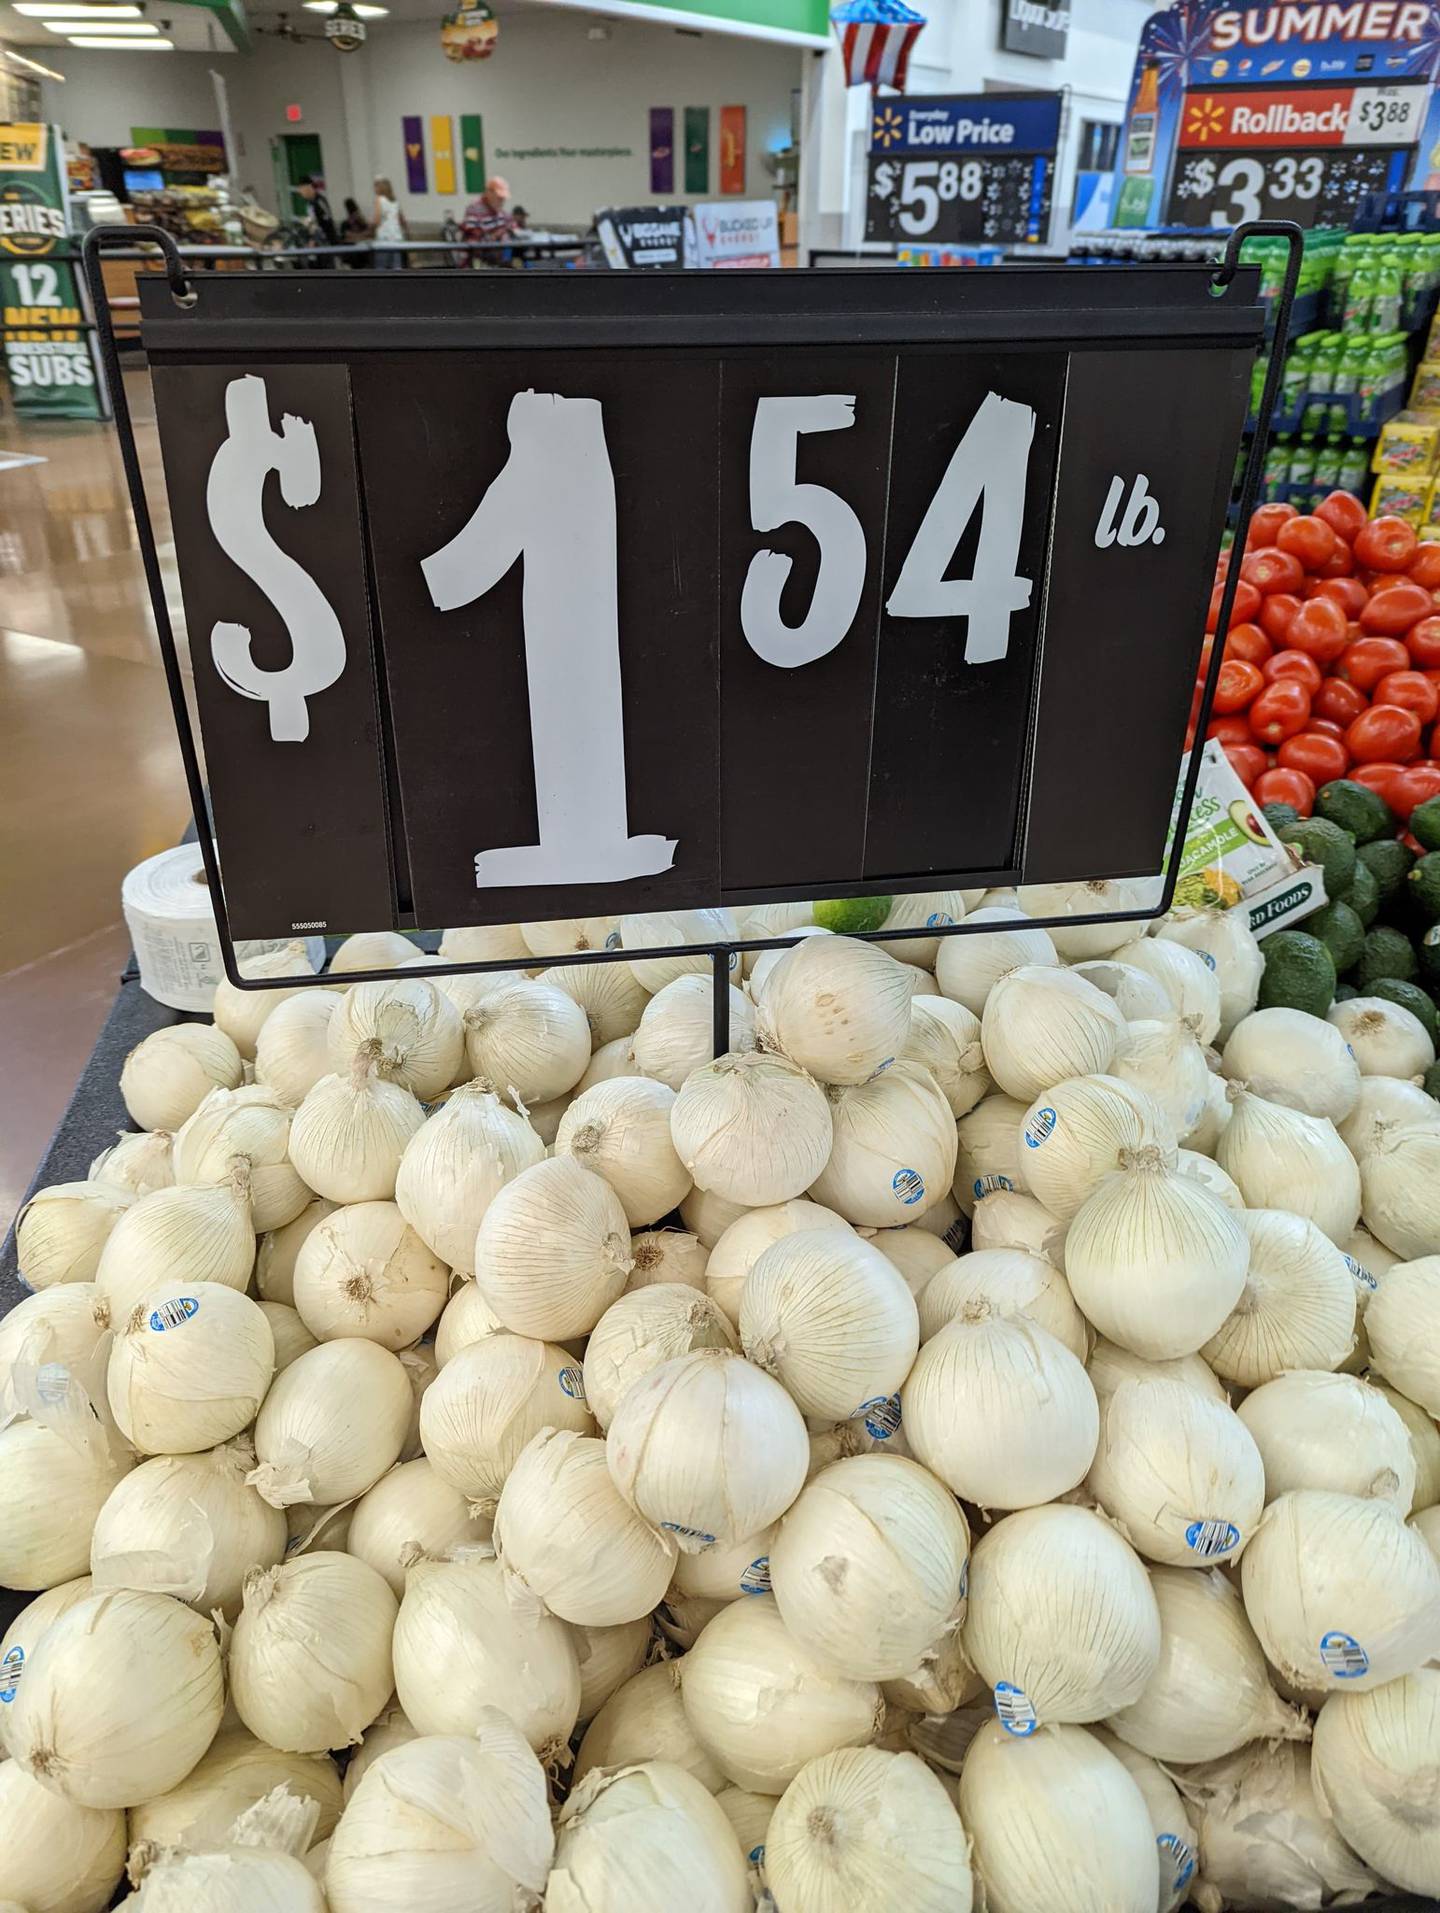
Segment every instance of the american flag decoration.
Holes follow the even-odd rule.
[[[911,49],[927,18],[900,0],[846,0],[831,11],[830,20],[840,36],[848,86],[864,84],[904,90]]]

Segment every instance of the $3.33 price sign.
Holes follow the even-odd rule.
[[[1307,227],[1347,223],[1361,195],[1386,189],[1397,161],[1395,149],[1338,147],[1306,154],[1254,152],[1178,153],[1167,213],[1167,223],[1200,228],[1223,228],[1258,219],[1285,218]]]
[[[204,319],[150,329],[155,390],[231,933],[503,921],[940,885],[963,877],[1134,874],[1158,868],[1258,313],[1170,284],[1167,340],[1132,273],[1106,277],[1139,340],[1069,343],[1063,306],[1046,307],[1029,272],[917,325],[900,288],[876,275],[797,275],[762,316],[753,282],[683,295],[690,309],[645,327],[642,298],[559,277],[537,282],[539,344],[507,350],[506,326],[484,352],[423,349],[438,334],[416,313],[413,349],[367,350],[363,310],[328,363],[286,358],[284,323],[255,318],[253,350],[191,365],[177,337],[203,351]],[[1123,751],[1103,738],[1128,709]],[[232,303],[206,284],[200,310]]]

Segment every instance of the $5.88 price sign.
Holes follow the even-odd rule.
[[[1048,222],[1052,163],[1049,156],[1017,154],[918,159],[870,155],[865,238],[897,242],[921,239],[944,243],[1021,243],[1041,237]]]
[[[351,352],[339,363],[157,363],[157,402],[230,928],[238,936],[541,919],[879,889],[933,888],[964,875],[1130,873],[1158,867],[1224,499],[1221,479],[1244,410],[1249,353],[1230,344],[1114,351],[865,343],[689,348]],[[1119,684],[1159,715],[1085,772],[1088,708],[1113,720]]]

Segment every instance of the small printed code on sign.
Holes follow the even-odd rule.
[[[184,1296],[160,1303],[152,1312],[149,1319],[149,1327],[157,1332],[175,1329],[185,1324],[197,1314],[200,1304],[198,1297]]]
[[[1203,1557],[1210,1557],[1232,1551],[1240,1542],[1240,1533],[1234,1524],[1218,1519],[1192,1522],[1186,1529],[1186,1541],[1189,1548]]]
[[[1352,1679],[1365,1675],[1369,1669],[1369,1658],[1365,1650],[1354,1638],[1343,1632],[1333,1630],[1321,1636],[1319,1647],[1322,1663],[1335,1679]]]

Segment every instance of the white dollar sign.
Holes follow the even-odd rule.
[[[212,657],[222,677],[238,694],[268,703],[273,741],[302,741],[310,734],[307,698],[335,684],[346,664],[346,642],[337,616],[314,578],[275,543],[263,521],[265,480],[272,471],[278,473],[282,499],[294,509],[315,503],[321,488],[320,460],[314,425],[286,414],[279,434],[271,427],[265,378],[248,374],[229,383],[224,400],[228,435],[215,454],[207,481],[206,506],[211,528],[222,550],[266,594],[284,622],[293,648],[290,663],[277,671],[257,666],[251,654],[251,632],[243,625],[218,621],[211,631]]]
[[[888,198],[894,190],[896,182],[896,168],[891,162],[885,161],[876,166],[873,184],[873,195],[882,198]]]

